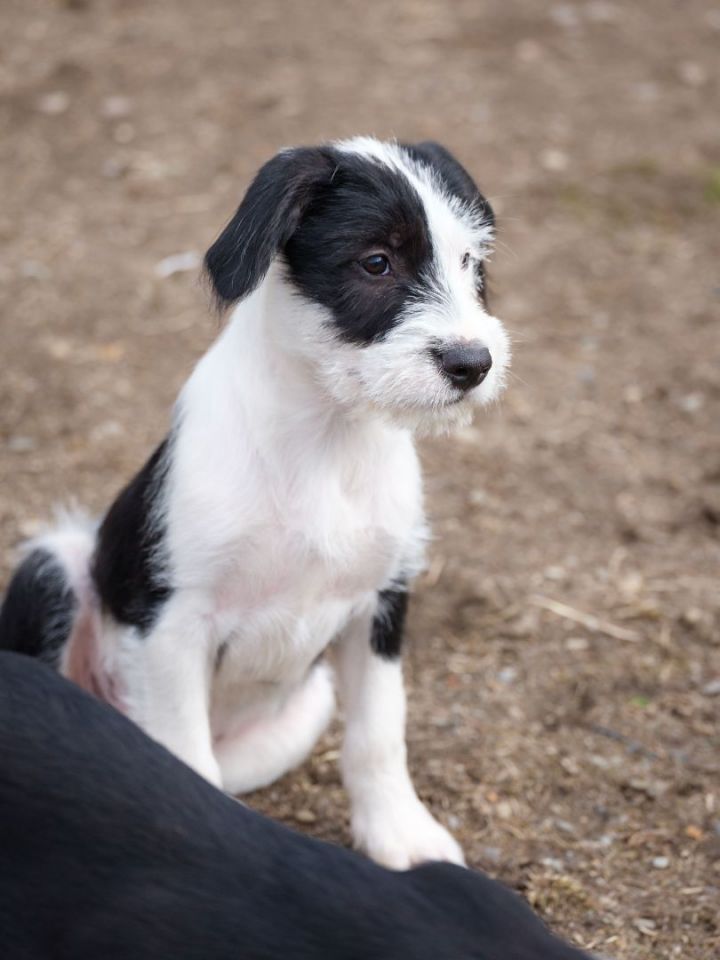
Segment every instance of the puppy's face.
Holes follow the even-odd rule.
[[[463,168],[442,148],[432,143],[405,147],[362,138],[318,149],[282,153],[262,169],[229,227],[209,252],[207,265],[220,298],[237,299],[258,283],[277,254],[279,262],[270,282],[280,286],[276,300],[283,341],[288,348],[302,353],[334,399],[349,407],[373,408],[411,426],[437,428],[466,420],[474,405],[486,402],[498,394],[509,357],[508,341],[501,323],[487,311],[484,265],[493,236],[493,212]],[[278,239],[256,266],[250,249],[259,229],[278,231]],[[260,201],[273,205],[263,228]],[[272,177],[262,184],[263,172],[273,165]]]

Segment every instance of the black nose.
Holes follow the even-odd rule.
[[[436,354],[441,368],[446,376],[454,386],[464,390],[469,390],[479,385],[486,377],[492,366],[492,358],[488,349],[479,341],[471,341],[464,344],[457,344],[450,347],[437,350]]]

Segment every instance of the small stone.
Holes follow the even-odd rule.
[[[700,410],[704,406],[705,399],[702,393],[695,392],[685,395],[678,400],[678,405],[685,413],[694,413]]]
[[[518,672],[516,668],[512,667],[505,667],[498,672],[497,676],[499,681],[504,684],[511,684],[517,678]]]
[[[633,924],[639,931],[641,933],[648,936],[654,936],[656,929],[656,923],[650,918],[639,917],[634,920]]]
[[[542,57],[543,53],[541,45],[536,41],[532,39],[526,39],[519,41],[515,48],[515,54],[518,60],[525,63],[533,63],[538,61]]]
[[[127,97],[119,95],[114,95],[104,99],[101,106],[101,112],[104,117],[112,119],[118,119],[126,117],[131,113],[132,107],[132,101]]]
[[[549,148],[542,151],[540,155],[540,162],[543,168],[549,171],[556,172],[564,172],[568,167],[569,163],[569,159],[566,153],[558,149]]]
[[[567,650],[573,652],[581,652],[586,651],[589,647],[589,641],[584,637],[578,636],[576,637],[571,637],[566,639],[564,645]]]
[[[665,795],[670,788],[670,782],[659,780],[647,780],[639,778],[630,778],[626,781],[626,785],[636,792],[644,794],[651,799],[657,799]]]
[[[29,452],[35,449],[37,445],[35,440],[31,437],[27,436],[16,435],[9,438],[7,442],[7,448],[10,452],[19,453]]]
[[[695,607],[690,607],[685,610],[682,615],[682,618],[687,625],[695,626],[702,623],[704,619],[704,614],[701,608]]]
[[[652,866],[656,869],[662,870],[667,869],[670,863],[669,858],[664,856],[657,856],[652,861]]]
[[[129,164],[127,160],[117,157],[109,157],[103,162],[101,170],[103,177],[110,179],[116,179],[124,175],[129,170]]]
[[[66,112],[70,104],[70,97],[65,91],[54,91],[43,96],[38,100],[37,105],[38,109],[44,114],[52,116],[60,115]]]
[[[593,765],[601,769],[608,769],[613,763],[612,759],[603,756],[599,754],[590,754],[588,757],[589,762]]]
[[[107,363],[116,363],[124,357],[126,350],[123,343],[116,341],[113,341],[97,345],[92,351],[93,356],[102,362]]]
[[[703,695],[708,696],[716,696],[720,695],[720,677],[708,683],[703,686],[701,691]]]
[[[643,392],[641,386],[638,384],[628,384],[623,391],[623,398],[626,403],[631,404],[639,403],[643,398]]]
[[[93,442],[101,442],[108,439],[114,439],[123,435],[124,431],[122,426],[118,421],[112,420],[107,420],[100,423],[90,431],[90,436]]]
[[[560,765],[565,772],[572,776],[577,776],[580,772],[580,768],[574,757],[568,756],[560,758]]]
[[[317,818],[314,812],[306,808],[298,810],[295,814],[295,820],[300,823],[307,824],[311,824],[316,822]]]
[[[21,263],[20,270],[23,277],[32,279],[43,280],[48,279],[51,275],[50,270],[43,264],[39,261],[35,260],[26,260]]]
[[[51,337],[46,340],[44,345],[48,353],[55,359],[60,360],[64,360],[70,357],[73,352],[73,343],[65,338],[57,337]]]
[[[550,12],[551,19],[559,26],[566,28],[572,28],[577,26],[579,22],[578,12],[571,4],[562,4],[551,7]]]
[[[502,853],[499,847],[485,846],[480,849],[479,854],[481,862],[485,864],[497,865],[502,861]]]
[[[703,86],[707,81],[707,73],[704,67],[698,62],[687,61],[680,64],[678,68],[678,74],[681,80],[688,86],[697,87]]]

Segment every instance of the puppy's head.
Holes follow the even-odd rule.
[[[508,340],[501,323],[488,312],[485,285],[485,263],[493,239],[493,211],[463,167],[442,147],[433,143],[402,145],[359,138],[318,148],[300,148],[281,152],[263,167],[251,185],[236,214],[206,256],[206,266],[218,299],[225,304],[235,303],[257,288],[276,261],[268,279],[276,341],[305,357],[330,395],[347,407],[372,408],[413,427],[438,428],[467,420],[474,405],[489,401],[499,393],[509,358]]]

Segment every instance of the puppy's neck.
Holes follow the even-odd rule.
[[[281,267],[274,265],[262,284],[235,307],[223,332],[199,362],[180,395],[179,406],[182,418],[191,418],[211,430],[217,427],[229,438],[237,429],[255,438],[257,449],[282,448],[286,457],[296,446],[305,459],[309,448],[328,454],[343,449],[369,452],[409,431],[391,423],[378,413],[341,404],[328,392],[303,341],[303,323],[307,321],[308,305],[299,302],[283,278]]]

